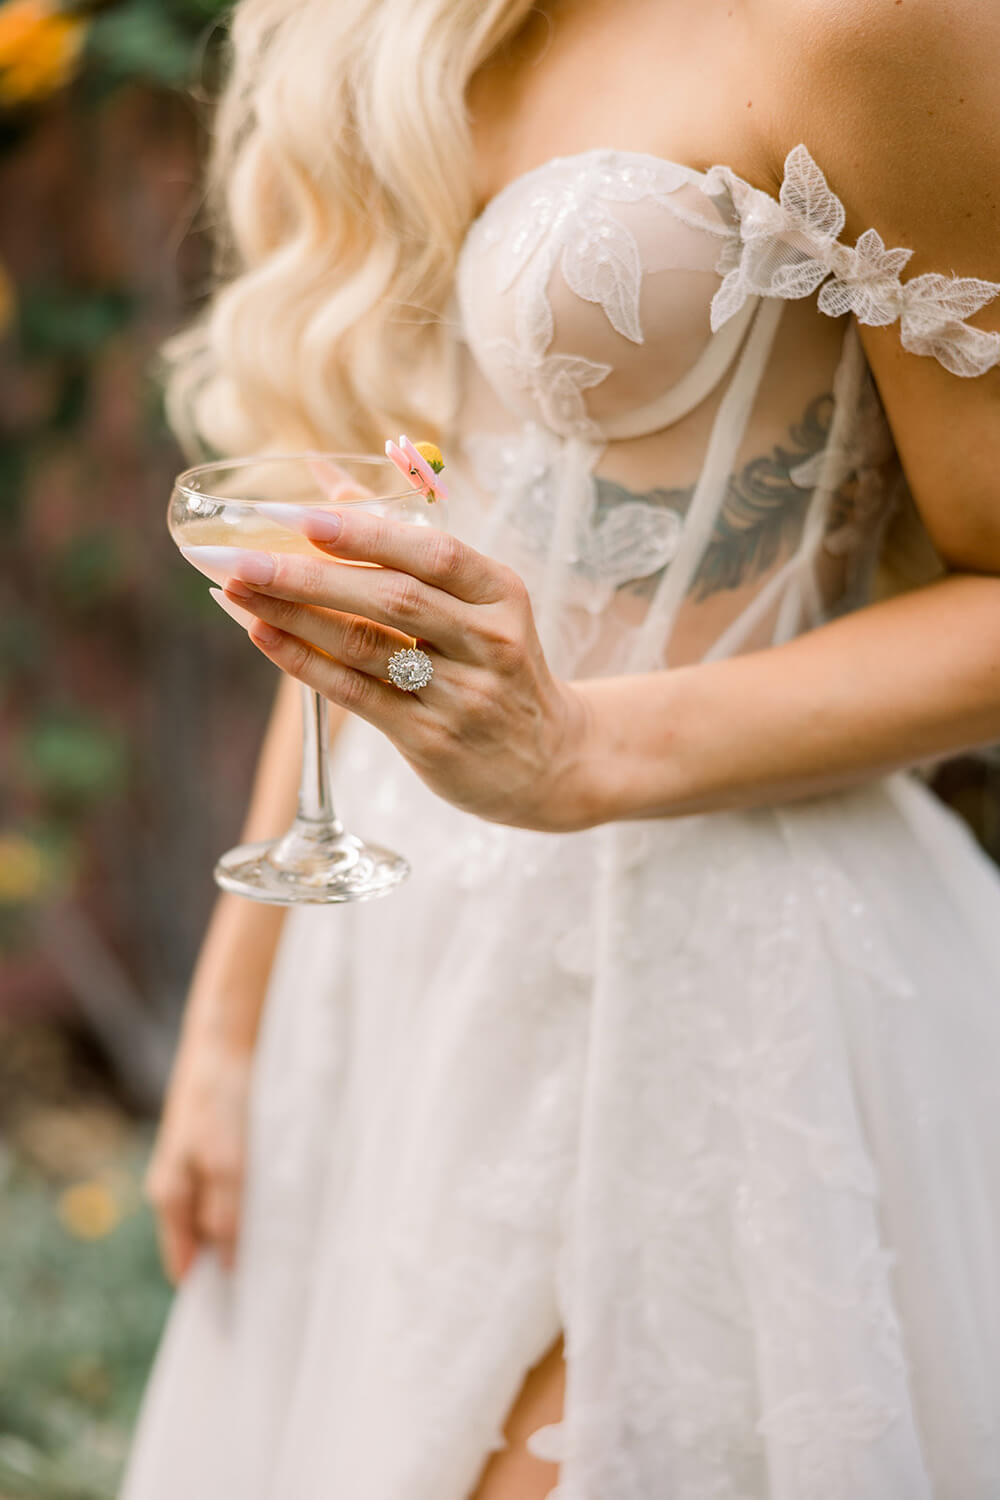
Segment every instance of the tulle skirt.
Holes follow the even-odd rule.
[[[1000,1495],[1000,1115],[1000,877],[955,816],[906,773],[780,808],[632,822],[558,836],[496,827],[459,813],[429,792],[385,738],[354,719],[337,744],[335,786],[347,826],[402,850],[415,866],[409,882],[378,902],[290,911],[272,975],[255,1065],[247,1193],[237,1269],[229,1276],[203,1253],[177,1295],[146,1394],[121,1500],[467,1500],[526,1373],[563,1329],[568,1373],[564,1420],[532,1438],[534,1452],[561,1461],[558,1500],[993,1500]]]

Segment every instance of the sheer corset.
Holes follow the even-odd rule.
[[[601,150],[553,160],[517,179],[492,200],[469,231],[458,265],[456,311],[466,355],[458,430],[475,495],[469,535],[520,570],[532,591],[544,643],[558,669],[569,675],[648,669],[777,643],[865,599],[884,525],[904,490],[895,448],[854,324],[899,322],[904,347],[936,358],[956,375],[977,375],[1000,361],[1000,336],[970,328],[963,320],[1000,291],[998,284],[942,275],[899,279],[912,251],[886,247],[872,228],[852,248],[840,243],[845,211],[803,145],[790,152],[778,201],[719,166],[703,172],[641,153]]]

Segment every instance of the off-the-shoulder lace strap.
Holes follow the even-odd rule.
[[[845,222],[845,209],[803,143],[787,153],[779,200],[747,183],[726,166],[714,166],[704,175],[703,188],[738,232],[727,245],[716,268],[724,278],[710,305],[713,332],[734,315],[750,295],[789,298],[807,297],[819,286],[818,307],[833,317],[851,311],[862,324],[887,325],[899,319],[901,344],[912,353],[931,355],[956,376],[977,376],[1000,363],[1000,334],[971,328],[963,321],[1000,294],[1000,283],[954,275],[924,274],[902,283],[900,273],[914,252],[906,248],[887,249],[876,228],[867,229],[852,248],[838,241]]]

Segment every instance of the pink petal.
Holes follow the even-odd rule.
[[[433,491],[437,476],[423,457],[409,439],[401,435],[399,441],[399,446],[408,457],[413,468],[415,468],[427,487]]]
[[[410,460],[397,445],[388,439],[385,446],[385,452],[387,456],[403,475],[412,481]]]

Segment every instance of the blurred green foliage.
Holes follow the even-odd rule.
[[[104,976],[114,974],[119,1001],[131,992],[142,1026],[170,1038],[213,896],[211,862],[237,832],[275,675],[208,599],[205,580],[178,557],[164,526],[170,483],[183,458],[166,428],[156,374],[158,346],[191,312],[207,285],[208,249],[197,222],[205,117],[225,43],[225,6],[216,0],[131,0],[91,7],[52,0],[0,0],[0,21],[75,12],[85,20],[84,46],[37,75],[45,85],[0,107],[0,979],[0,1498],[110,1500],[115,1495],[134,1417],[170,1297],[139,1188],[149,1133],[125,1107],[129,1079],[111,1074],[86,1098],[66,1082],[57,1098],[45,1097],[45,1058],[15,1091],[5,1067],[16,1037],[83,1035],[101,1052],[95,1010]],[[51,965],[48,918],[63,903],[72,903],[77,950]],[[105,1120],[115,1120],[113,1149],[101,1157]],[[98,1166],[83,1161],[89,1129]]]
[[[196,222],[205,122],[225,46],[227,5],[215,0],[0,0],[0,84],[15,65],[36,84],[0,101],[0,203],[18,206],[0,219],[0,791],[0,856],[11,846],[26,870],[25,842],[72,873],[74,898],[89,906],[142,992],[170,1008],[177,1006],[210,901],[213,854],[236,833],[273,676],[217,614],[202,580],[178,559],[164,528],[169,482],[183,460],[166,428],[156,368],[160,342],[189,317],[208,280],[208,245]],[[0,948],[30,964],[49,884],[0,873]],[[78,21],[73,45],[63,45],[67,15]],[[46,65],[31,69],[33,47]]]
[[[145,1145],[140,1139],[121,1156],[105,1179],[116,1222],[90,1242],[74,1234],[60,1215],[61,1192],[39,1175],[7,1162],[0,1197],[0,1242],[3,1246],[3,1273],[0,1277],[0,1494],[52,1500],[111,1500],[115,1493],[141,1391],[169,1301],[169,1289],[160,1270],[151,1220],[137,1205]]]
[[[90,26],[86,52],[92,86],[102,90],[122,81],[141,79],[169,87],[182,87],[191,83],[193,62],[197,62],[200,50],[210,43],[214,24],[230,7],[216,0],[130,0],[98,14]]]
[[[24,730],[20,750],[24,774],[42,787],[53,803],[68,806],[85,804],[106,795],[115,785],[122,774],[126,763],[127,747],[123,734],[114,732],[80,714],[59,710],[51,711]]]
[[[21,356],[27,362],[69,356],[89,356],[127,323],[132,310],[130,298],[119,288],[82,295],[57,285],[29,287],[20,299],[18,307],[18,328]]]

